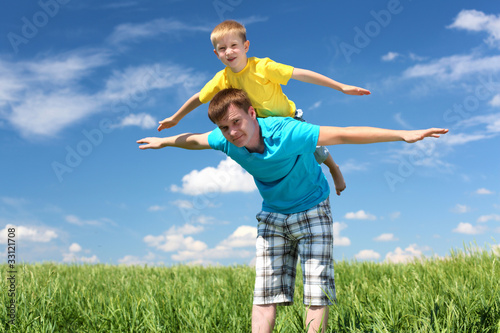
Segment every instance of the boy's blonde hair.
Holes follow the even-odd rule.
[[[249,108],[252,106],[250,100],[245,92],[242,90],[234,88],[228,88],[220,91],[214,96],[210,102],[208,109],[208,114],[209,118],[212,122],[216,124],[225,117],[230,106],[232,105],[248,113]]]
[[[213,30],[210,37],[214,48],[216,48],[217,41],[222,37],[230,33],[234,33],[238,34],[241,39],[243,43],[246,42],[246,30],[244,26],[240,23],[236,21],[232,20],[226,20],[217,25]]]

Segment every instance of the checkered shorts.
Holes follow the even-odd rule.
[[[254,293],[254,304],[270,304],[289,305],[293,304],[296,271],[298,256],[300,255],[303,274],[304,293],[303,300],[305,305],[319,306],[330,305],[336,300],[333,261],[333,224],[330,207],[329,198],[307,211],[291,214],[270,213],[262,211],[257,215],[258,225],[258,235],[256,245],[256,277]]]

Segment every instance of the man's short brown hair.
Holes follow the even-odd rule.
[[[238,34],[241,39],[243,43],[246,42],[246,30],[244,26],[240,23],[236,21],[232,20],[226,20],[217,25],[213,30],[210,37],[214,48],[216,48],[217,41],[222,37],[230,33],[234,33]]]
[[[217,123],[225,117],[230,106],[232,105],[243,110],[248,113],[249,108],[252,106],[250,100],[244,91],[239,89],[233,88],[229,88],[220,91],[213,97],[209,105],[208,110],[208,115],[210,119],[213,123]]]

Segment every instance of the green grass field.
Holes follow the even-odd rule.
[[[69,265],[45,263],[21,265],[17,266],[16,285],[16,313],[15,326],[9,325],[7,266],[2,264],[0,331],[21,332],[250,332],[254,270],[247,266],[228,267],[204,267],[188,266],[159,267],[96,265]],[[337,262],[335,266],[338,304],[331,306],[328,332],[500,332],[500,257],[486,251],[461,251],[452,253],[446,260],[434,259],[405,264],[388,264],[345,262]],[[303,332],[305,312],[302,303],[302,283],[298,277],[294,306],[278,308],[275,332]]]

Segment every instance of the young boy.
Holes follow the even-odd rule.
[[[232,20],[227,20],[216,26],[212,32],[211,39],[214,48],[214,52],[218,58],[227,68],[217,73],[212,80],[208,82],[202,90],[194,95],[172,116],[161,121],[157,131],[175,126],[184,116],[202,104],[209,102],[217,92],[227,88],[234,88],[243,89],[249,97],[259,117],[278,116],[293,117],[302,121],[302,111],[296,108],[294,102],[288,99],[281,89],[281,85],[286,85],[288,81],[292,79],[324,86],[335,89],[350,95],[366,95],[371,94],[368,90],[340,83],[315,72],[277,63],[268,58],[260,59],[255,57],[247,58],[250,43],[246,38],[246,28],[241,24]],[[327,165],[334,181],[337,195],[341,193],[346,187],[343,177],[338,166],[334,161],[326,147],[318,147],[314,154],[318,163]]]

